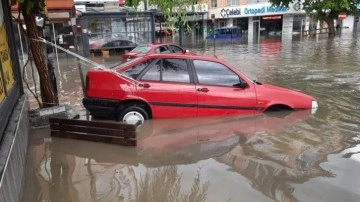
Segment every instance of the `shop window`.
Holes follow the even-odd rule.
[[[226,21],[219,21],[220,27],[225,27],[226,25]]]
[[[98,52],[104,49],[110,50],[114,52],[124,52],[124,50],[130,50],[136,47],[137,45],[151,42],[151,17],[139,16],[132,18],[124,16],[125,17],[101,18],[90,18],[88,28],[88,35],[90,52]]]
[[[0,60],[1,64],[0,71],[0,103],[2,103],[5,98],[6,93],[10,91],[13,86],[15,81],[14,78],[13,69],[11,61],[10,51],[8,43],[6,26],[5,23],[4,18],[1,18],[0,25]]]
[[[0,115],[0,146],[1,148],[1,143],[8,121],[20,95],[21,94],[19,82],[19,76],[15,70],[19,68],[15,58],[18,59],[15,54],[17,50],[16,49],[14,39],[14,34],[12,31],[11,20],[8,13],[9,9],[8,1],[1,1],[0,4]]]

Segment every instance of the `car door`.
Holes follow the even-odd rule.
[[[198,93],[198,116],[221,115],[248,114],[254,113],[256,108],[256,97],[254,89],[252,86],[243,87],[244,81],[242,78],[228,67],[223,64],[217,62],[202,60],[193,60],[193,65],[196,77],[196,89]]]
[[[197,95],[193,79],[193,76],[190,76],[189,65],[188,61],[184,59],[179,59],[163,58],[153,62],[153,64],[146,68],[145,72],[140,75],[137,93],[140,98],[147,101],[151,106],[153,118],[166,118],[189,117],[196,117]]]

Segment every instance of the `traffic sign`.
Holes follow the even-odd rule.
[[[340,12],[338,16],[338,19],[342,20],[346,18],[347,16],[348,15],[344,12]]]

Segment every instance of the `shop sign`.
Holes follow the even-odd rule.
[[[280,16],[266,16],[260,18],[263,20],[277,20],[282,19],[282,18],[281,14]]]
[[[300,13],[304,13],[305,15],[305,10],[301,10],[301,4],[297,3],[291,3],[290,2],[289,7],[281,6],[272,6],[272,4],[268,3],[258,3],[260,4],[255,4],[247,5],[232,7],[226,7],[214,9],[210,9],[209,11],[209,15],[216,14],[216,18],[231,18],[242,17],[259,16],[278,15],[287,14]]]
[[[338,16],[338,19],[341,20],[345,19],[347,16],[348,15],[344,12],[340,12]]]
[[[233,8],[229,9],[231,8],[227,9],[223,8],[220,13],[220,15],[224,18],[233,16],[237,16],[241,15],[241,9],[239,8]]]
[[[2,78],[5,84],[5,87],[8,92],[10,90],[14,83],[14,77],[13,72],[10,55],[9,48],[7,41],[6,27],[5,24],[3,16],[3,12],[1,12],[0,21],[0,59],[2,66],[3,75],[4,77]],[[2,11],[3,9],[1,3],[0,4],[0,10]]]
[[[260,14],[275,13],[286,12],[290,9],[288,7],[280,6],[264,6],[260,8],[245,8],[244,10],[244,14],[247,15],[256,15]]]

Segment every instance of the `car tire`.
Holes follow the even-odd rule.
[[[149,116],[147,112],[142,108],[138,106],[129,106],[122,110],[118,118],[118,120],[124,122],[128,124],[131,124],[139,126],[143,124],[145,120],[149,120]]]

